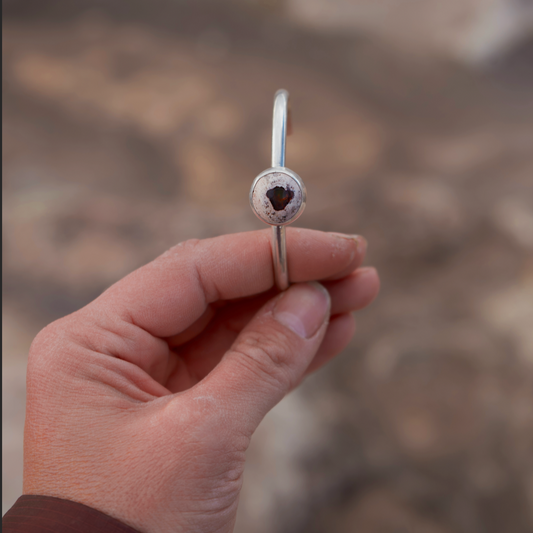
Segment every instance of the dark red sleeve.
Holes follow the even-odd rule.
[[[34,495],[22,495],[4,516],[2,520],[2,532],[7,533],[139,533],[138,531],[107,515],[83,504],[54,497]]]

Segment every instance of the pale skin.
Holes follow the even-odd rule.
[[[24,493],[54,496],[83,503],[112,516],[144,533],[196,532],[219,533],[233,531],[247,448],[253,433],[266,413],[306,377],[344,349],[356,331],[352,312],[368,305],[378,293],[379,281],[375,268],[361,268],[367,241],[358,237],[291,228],[287,232],[287,250],[291,287],[280,296],[274,288],[269,229],[181,243],[152,262],[119,281],[86,307],[49,325],[34,339],[29,356],[24,454]]]

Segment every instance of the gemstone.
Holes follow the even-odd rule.
[[[275,211],[279,211],[283,210],[287,206],[294,196],[294,192],[292,190],[283,188],[278,186],[268,190],[266,194],[270,201]]]

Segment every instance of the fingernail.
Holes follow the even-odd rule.
[[[306,339],[312,338],[325,321],[329,313],[330,305],[330,299],[328,291],[321,285],[315,282],[296,284],[288,289],[278,300],[273,311],[273,315],[276,320],[293,331],[299,336]]]
[[[374,267],[370,266],[368,267],[362,267],[358,269],[358,274],[359,276],[363,276],[372,275],[373,276],[377,274],[377,269]]]
[[[362,235],[352,234],[354,235],[332,232],[329,233],[336,237],[341,239],[355,241],[357,250],[360,252],[366,251],[367,245],[367,241]]]

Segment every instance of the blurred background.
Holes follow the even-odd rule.
[[[46,324],[85,305],[115,281],[182,240],[262,228],[248,205],[248,190],[254,176],[269,166],[273,92],[283,87],[291,93],[294,133],[288,140],[287,165],[302,176],[308,188],[308,205],[298,225],[322,230],[365,234],[370,244],[366,263],[379,267],[383,291],[370,308],[358,314],[358,334],[348,349],[274,409],[263,422],[250,448],[236,531],[262,533],[503,533],[533,532],[533,4],[532,0],[235,0],[231,1],[137,0],[121,1],[4,0],[3,513],[21,493],[26,354],[33,337]]]

